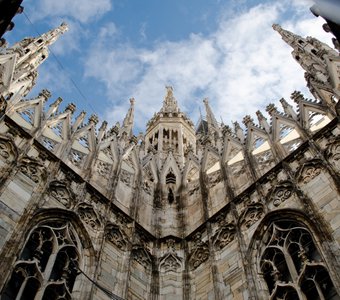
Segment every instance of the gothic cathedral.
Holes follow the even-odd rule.
[[[195,128],[192,121],[179,109],[172,87],[167,87],[161,109],[149,120],[145,134],[133,136],[134,98],[122,123],[109,128],[106,122],[99,124],[95,114],[86,119],[84,112],[76,113],[75,105],[71,103],[62,112],[59,107],[62,99],[58,98],[47,106],[46,102],[51,96],[48,90],[42,90],[36,98],[27,97],[38,76],[37,68],[49,55],[48,46],[55,42],[67,29],[67,24],[62,25],[36,38],[27,38],[0,52],[0,296],[2,300],[23,299],[47,300],[68,299],[112,299],[193,300],[280,299],[291,300],[340,299],[340,60],[338,52],[312,37],[303,38],[283,29],[278,25],[272,26],[293,49],[293,57],[305,71],[307,85],[315,99],[309,100],[296,90],[291,96],[295,108],[284,99],[280,100],[282,109],[268,103],[267,110],[270,120],[257,110],[258,123],[246,115],[243,120],[244,126],[235,121],[233,128],[217,123],[207,99],[203,100],[207,114]]]

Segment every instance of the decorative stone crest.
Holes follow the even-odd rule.
[[[219,228],[213,237],[213,243],[215,250],[219,251],[220,250],[224,249],[230,242],[234,240],[236,232],[236,228],[234,223],[227,223],[224,216],[220,216],[217,221],[219,225]]]
[[[8,163],[11,163],[17,156],[17,152],[15,147],[11,141],[6,138],[1,138],[0,136],[0,157]]]
[[[43,165],[42,165],[36,161],[28,157],[26,157],[21,160],[19,168],[20,172],[21,172],[28,177],[33,181],[36,183],[37,183],[44,177],[45,173]]]
[[[333,167],[335,168],[336,172],[340,173],[340,138],[336,139],[333,138],[327,146],[326,152],[326,156]]]
[[[194,237],[194,242],[193,240],[194,245],[193,249],[190,254],[189,257],[189,266],[191,270],[195,270],[197,268],[203,263],[209,259],[210,253],[209,248],[207,243],[202,241],[202,237],[201,233],[197,233]]]
[[[182,268],[182,258],[178,257],[175,251],[175,240],[171,239],[170,238],[167,242],[168,249],[168,253],[163,256],[160,260],[160,262],[159,267],[161,272],[176,272],[180,269]]]
[[[124,232],[119,226],[113,224],[109,224],[106,228],[105,238],[109,241],[119,249],[123,251],[126,251],[129,243],[127,235]]]
[[[292,183],[288,181],[286,181],[279,183],[272,191],[269,198],[273,203],[273,205],[277,207],[278,206],[285,201],[291,197],[293,193],[293,187]]]
[[[239,218],[238,224],[239,223],[241,229],[245,230],[249,228],[255,223],[262,218],[262,217],[264,213],[264,208],[262,204],[260,203],[251,203],[244,209]]]
[[[132,254],[133,259],[141,265],[146,269],[151,269],[152,261],[152,257],[150,253],[142,246],[134,246],[131,254]]]
[[[101,226],[101,223],[98,216],[91,205],[85,203],[81,203],[77,208],[77,211],[79,216],[82,220],[85,223],[93,229],[96,230]]]
[[[308,161],[302,165],[300,169],[297,172],[297,177],[298,181],[304,183],[302,184],[306,184],[312,180],[320,174],[322,170],[322,163],[320,160],[316,159],[317,160],[312,160]]]
[[[66,182],[56,181],[52,181],[49,187],[50,195],[60,202],[62,204],[67,208],[70,208],[72,204],[72,199],[74,199],[74,196],[72,192],[69,188]]]

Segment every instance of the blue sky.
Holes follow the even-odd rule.
[[[279,23],[284,27],[303,36],[312,35],[330,44],[331,36],[322,31],[322,19],[315,17],[308,11],[313,2],[306,0],[259,1],[251,0],[120,0],[57,0],[24,0],[25,13],[33,24],[32,26],[24,15],[15,16],[16,28],[5,37],[11,44],[27,36],[34,36],[58,25],[63,21],[69,24],[70,30],[58,40],[52,48],[53,55],[40,68],[38,83],[30,97],[43,88],[48,88],[53,94],[51,101],[60,96],[64,99],[64,105],[73,101],[79,110],[85,110],[89,114],[96,112],[102,120],[106,120],[112,125],[122,120],[128,108],[130,96],[136,98],[135,132],[144,130],[147,120],[161,107],[166,85],[172,85],[177,99],[182,109],[196,122],[199,116],[199,106],[203,111],[202,99],[208,97],[217,119],[222,118],[225,124],[242,119],[245,114],[255,115],[257,109],[264,111],[265,106],[271,102],[277,103],[282,96],[288,99],[291,92],[298,89],[306,93],[303,71],[290,56],[291,50],[271,28],[272,23]]]

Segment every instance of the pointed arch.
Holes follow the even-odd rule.
[[[67,299],[72,299],[72,292],[81,293],[80,298],[84,297],[90,290],[87,280],[84,276],[78,276],[80,268],[85,273],[89,274],[94,265],[95,253],[91,240],[86,230],[77,214],[71,211],[56,208],[54,209],[43,209],[33,216],[31,220],[30,226],[22,229],[20,242],[16,244],[13,250],[13,261],[16,256],[17,259],[7,274],[7,280],[2,293],[2,299],[26,299],[25,295],[39,299],[49,298],[49,295],[63,295]]]
[[[328,243],[332,242],[332,238],[319,231],[318,220],[307,218],[304,213],[298,210],[288,209],[282,209],[267,214],[263,219],[256,229],[252,238],[246,255],[251,258],[250,268],[258,290],[258,294],[267,299],[276,299],[289,294],[294,295],[295,299],[316,299],[319,292],[319,299],[340,299],[339,288],[337,271],[339,267],[332,257]],[[311,297],[310,290],[316,291],[315,298]]]
[[[181,172],[178,165],[176,160],[172,153],[170,152],[165,161],[162,169],[161,172],[160,180],[162,184],[165,184],[166,182],[166,178],[167,174],[171,171],[176,177],[176,186],[179,186],[179,184],[181,181]]]

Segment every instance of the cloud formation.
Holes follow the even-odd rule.
[[[128,43],[111,45],[104,37],[91,46],[85,68],[85,76],[94,78],[104,83],[107,89],[107,96],[112,104],[105,117],[112,122],[121,120],[128,107],[128,98],[134,96],[136,100],[136,129],[143,129],[147,120],[161,107],[166,85],[173,85],[175,95],[182,109],[190,114],[193,120],[197,120],[202,99],[208,97],[218,119],[220,115],[227,124],[232,120],[239,120],[246,114],[254,115],[256,110],[264,107],[270,102],[277,102],[282,97],[289,98],[290,93],[296,89],[303,89],[305,83],[302,70],[290,55],[291,50],[271,27],[273,23],[281,22],[283,27],[298,33],[324,39],[327,35],[321,31],[321,21],[308,14],[308,8],[304,7],[304,15],[300,15],[303,5],[297,1],[287,1],[283,4],[275,1],[268,4],[260,4],[232,18],[221,18],[217,31],[207,36],[192,34],[185,40],[174,42],[164,41],[156,43],[151,50],[134,47]],[[283,14],[291,13],[290,20],[282,22]]]
[[[36,9],[33,13],[33,20],[39,20],[43,19],[47,17],[63,17],[72,18],[83,23],[87,22],[92,19],[101,17],[105,13],[111,10],[112,4],[110,0],[79,0],[75,1],[63,0],[54,1],[46,0],[38,0],[35,4]]]

